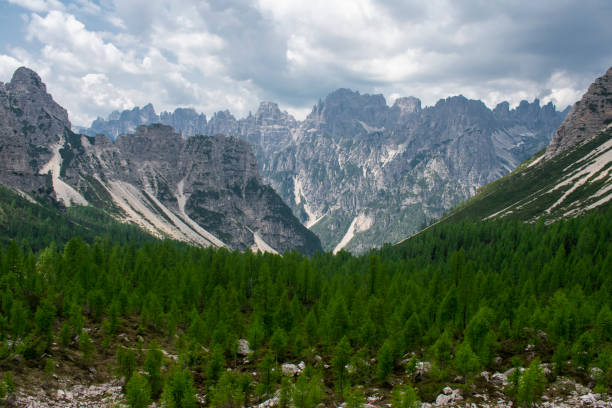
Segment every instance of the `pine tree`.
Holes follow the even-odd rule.
[[[334,372],[336,376],[336,385],[338,391],[342,392],[346,386],[346,366],[349,362],[351,351],[350,343],[345,335],[335,348],[332,360],[332,365]]]
[[[195,396],[195,390],[191,373],[187,369],[182,370],[175,366],[169,373],[165,383],[161,399],[162,401],[162,406],[170,408],[193,408],[197,406],[197,402]]]
[[[146,379],[142,375],[135,373],[126,384],[126,390],[125,394],[128,405],[133,408],[147,408],[151,401],[151,395],[150,386]]]
[[[467,378],[471,374],[475,372],[480,367],[480,363],[478,357],[472,350],[470,345],[468,341],[464,341],[458,348],[455,354],[454,365],[456,370],[462,375]]]
[[[382,383],[386,382],[389,376],[393,370],[394,359],[393,358],[393,349],[391,340],[387,339],[383,344],[379,350],[377,356],[377,376],[378,380]]]
[[[409,385],[402,386],[397,386],[393,389],[392,396],[392,406],[395,408],[414,408],[420,406],[420,402],[416,391],[413,386]]]
[[[161,370],[163,362],[163,355],[156,343],[152,343],[149,349],[146,353],[144,363],[144,370],[147,374],[150,387],[150,393],[153,398],[157,398],[162,391],[163,383],[163,379]]]
[[[536,405],[544,391],[545,390],[546,378],[540,366],[540,361],[536,358],[519,378],[517,394],[517,401],[524,407],[531,407]]]

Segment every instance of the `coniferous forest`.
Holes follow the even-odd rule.
[[[65,243],[42,243],[35,234],[2,245],[0,252],[0,371],[4,372],[0,387],[3,396],[32,376],[88,372],[123,379],[125,398],[130,406],[141,407],[155,401],[169,407],[212,406],[233,407],[258,404],[277,395],[279,406],[309,407],[345,403],[350,407],[364,405],[364,388],[375,389],[394,406],[413,406],[416,401],[431,401],[447,383],[462,387],[466,396],[483,371],[505,371],[514,367],[530,367],[522,371],[514,370],[505,389],[508,397],[526,407],[538,399],[545,383],[563,374],[582,382],[594,382],[596,391],[607,392],[612,384],[612,205],[587,215],[546,225],[507,221],[439,223],[398,246],[388,246],[358,257],[342,251],[336,255],[320,253],[308,258],[294,252],[279,255],[196,248],[174,242],[135,238],[121,243],[108,237],[73,238]]]

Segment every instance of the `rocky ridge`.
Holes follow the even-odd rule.
[[[178,108],[171,112],[164,111],[157,115],[152,104],[148,104],[141,108],[136,107],[130,110],[120,111],[113,111],[106,119],[99,117],[93,121],[89,128],[76,128],[75,130],[87,135],[94,137],[99,134],[104,134],[114,140],[122,134],[133,133],[139,126],[157,123],[165,124],[171,126],[185,137],[192,136],[198,134],[207,134],[205,131],[207,123],[206,115],[197,113],[193,108]]]
[[[33,199],[51,199],[66,205],[92,205],[105,210],[122,220],[134,223],[156,236],[172,238],[198,245],[281,252],[293,249],[310,254],[320,248],[319,240],[299,222],[274,191],[263,183],[258,171],[256,159],[248,143],[233,137],[218,136],[212,137],[201,136],[185,139],[167,125],[138,126],[134,134],[122,134],[114,142],[105,135],[90,137],[71,132],[66,111],[53,101],[36,73],[20,67],[10,83],[0,89],[2,104],[0,134],[0,154],[3,158],[0,182]]]
[[[546,151],[546,158],[550,158],[572,147],[593,139],[603,130],[608,129],[612,126],[612,67],[601,77],[597,78],[589,88],[580,101],[576,102],[572,109],[555,134]]]
[[[532,103],[524,101],[513,110],[504,102],[491,111],[483,103],[459,96],[440,100],[435,106],[422,108],[420,100],[414,97],[399,98],[389,107],[382,95],[363,95],[347,89],[339,89],[318,102],[304,121],[297,121],[273,103],[263,102],[255,114],[238,120],[228,110],[215,113],[201,130],[205,134],[219,134],[234,135],[248,141],[253,145],[264,182],[269,183],[292,209],[294,214],[320,237],[326,250],[344,249],[360,252],[387,242],[396,242],[476,193],[479,187],[511,171],[526,158],[546,146],[567,112],[557,112],[552,103],[541,107],[538,99]]]

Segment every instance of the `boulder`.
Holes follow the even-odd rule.
[[[237,351],[238,355],[245,357],[252,353],[252,350],[250,349],[248,340],[244,339],[239,339],[238,344],[238,349]]]
[[[301,372],[300,368],[296,365],[291,363],[285,363],[283,364],[282,365],[282,374],[285,376],[294,376],[299,375],[300,371]]]

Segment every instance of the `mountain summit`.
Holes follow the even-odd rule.
[[[547,149],[545,157],[550,158],[570,148],[579,144],[594,139],[602,130],[609,129],[612,125],[612,67],[601,77],[596,79],[579,102],[576,102],[571,111],[559,128]]]

